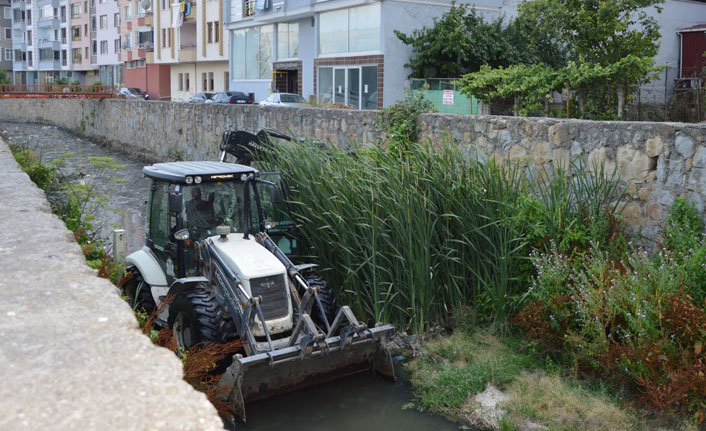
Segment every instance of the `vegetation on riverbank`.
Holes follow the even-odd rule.
[[[53,211],[66,225],[83,251],[88,266],[98,271],[96,275],[110,280],[119,287],[131,277],[125,273],[125,267],[114,260],[106,250],[106,244],[100,236],[100,228],[104,222],[96,218],[98,210],[105,207],[108,201],[104,194],[97,192],[96,186],[101,183],[118,180],[114,177],[114,172],[122,167],[109,157],[91,157],[90,161],[94,168],[90,181],[80,180],[68,176],[61,170],[62,160],[72,155],[65,154],[55,162],[44,163],[40,153],[27,145],[19,144],[10,144],[11,151],[20,166],[37,186],[45,191]],[[178,353],[183,365],[184,380],[205,394],[220,414],[225,415],[232,414],[233,408],[231,404],[225,401],[215,386],[221,376],[212,372],[217,363],[241,349],[242,344],[240,340],[222,345],[198,345],[187,351],[178,351],[175,338],[169,328],[159,328],[153,325],[162,309],[149,312],[135,304],[131,304],[141,329],[155,344]],[[171,301],[167,300],[162,304],[163,308]]]
[[[663,242],[656,244],[627,231],[620,214],[626,202],[626,183],[600,166],[586,166],[580,161],[565,168],[520,170],[488,160],[474,160],[459,147],[442,142],[417,144],[392,132],[401,125],[387,124],[390,141],[364,148],[350,145],[347,151],[304,142],[276,147],[276,155],[263,168],[283,170],[292,188],[292,203],[309,250],[344,303],[351,304],[357,314],[368,317],[368,322],[383,321],[394,323],[398,329],[421,333],[432,327],[454,328],[453,313],[468,309],[474,330],[485,328],[502,337],[525,337],[522,347],[531,355],[514,350],[489,358],[472,356],[487,347],[471,346],[462,334],[430,345],[427,354],[413,364],[415,387],[420,395],[420,407],[464,418],[464,407],[489,381],[512,392],[533,381],[557,387],[530,391],[531,398],[554,397],[556,393],[574,393],[585,406],[619,405],[678,414],[702,425],[706,414],[705,297],[706,243],[699,213],[685,201],[676,199],[669,216]],[[553,429],[585,429],[582,421],[593,413],[576,411],[576,421],[552,422],[553,412],[522,407],[527,400],[519,399],[508,405],[506,426],[519,426],[518,417],[535,418]],[[641,410],[616,416],[614,428],[630,429],[644,427]],[[409,118],[401,117],[403,127],[414,130]],[[638,242],[656,252],[649,253],[637,246]]]

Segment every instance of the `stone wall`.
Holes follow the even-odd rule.
[[[419,117],[422,139],[440,140],[449,139],[466,148],[469,154],[482,158],[492,157],[517,163],[520,167],[557,166],[569,167],[571,161],[583,159],[588,165],[602,161],[609,173],[616,167],[622,179],[630,180],[629,193],[631,199],[624,211],[625,221],[649,236],[659,234],[669,206],[676,196],[692,199],[703,215],[706,203],[706,124],[631,122],[605,122],[535,118],[425,114]],[[379,126],[380,112],[307,108],[285,109],[274,107],[185,104],[181,103],[114,100],[60,100],[0,99],[0,118],[14,118],[46,122],[72,130],[91,138],[105,141],[117,148],[145,160],[196,159],[212,159],[218,156],[217,146],[222,132],[229,127],[253,131],[267,127],[342,146],[351,142],[372,143],[384,134]]]
[[[612,173],[615,168],[622,179],[629,181],[628,193],[630,199],[623,212],[624,220],[632,227],[653,238],[657,237],[662,229],[667,210],[676,197],[688,198],[694,202],[703,216],[706,200],[706,124],[634,122],[606,122],[541,118],[500,117],[482,116],[473,117],[453,115],[426,114],[421,116],[422,139],[450,139],[467,148],[470,155],[482,158],[493,157],[497,160],[508,160],[524,168],[561,166],[567,168],[581,159],[588,168],[604,162],[605,172]]]

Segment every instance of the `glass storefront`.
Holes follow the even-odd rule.
[[[347,66],[331,67],[319,67],[318,72],[318,95],[319,103],[324,104],[335,102],[351,106],[355,109],[378,109],[377,66]]]

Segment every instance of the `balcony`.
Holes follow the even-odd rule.
[[[13,0],[11,5],[12,9],[16,9],[22,11],[26,10],[27,5],[25,1],[23,0]]]
[[[58,8],[62,5],[60,0],[37,0],[37,4],[40,8],[45,5],[52,5],[53,8]]]
[[[38,69],[41,70],[53,70],[60,69],[61,65],[60,64],[60,60],[56,60],[52,59],[50,60],[40,60],[39,62]]]
[[[196,52],[196,43],[192,44],[182,44],[178,52],[178,62],[195,62],[197,57]]]
[[[13,71],[26,71],[27,69],[27,65],[26,61],[14,61],[13,64]]]
[[[54,17],[46,17],[48,18],[43,18],[39,20],[37,24],[38,28],[53,29],[59,29],[60,27],[60,23],[58,18]]]
[[[15,29],[19,29],[24,30],[26,27],[26,21],[22,20],[13,20],[12,24],[12,28]]]
[[[60,42],[58,41],[47,39],[39,39],[38,44],[38,48],[40,49],[45,48],[49,48],[56,51],[60,50]]]
[[[27,44],[24,42],[20,40],[17,41],[13,39],[12,42],[12,48],[13,50],[17,50],[26,51],[27,49]]]

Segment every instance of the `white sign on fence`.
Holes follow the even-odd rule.
[[[443,104],[446,105],[453,105],[454,103],[454,91],[452,90],[443,90]]]

